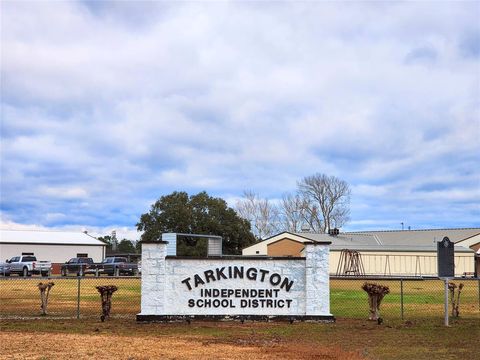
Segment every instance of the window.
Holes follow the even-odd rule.
[[[77,253],[77,257],[80,258],[88,258],[88,253]]]
[[[34,256],[24,256],[23,259],[24,262],[29,262],[36,261],[36,257]]]
[[[259,251],[256,251],[256,254],[259,254]]]
[[[124,258],[115,258],[115,263],[127,262],[126,261],[126,259]]]
[[[20,257],[14,257],[12,258],[11,258],[10,262],[19,262]]]

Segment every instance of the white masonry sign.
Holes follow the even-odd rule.
[[[136,316],[138,321],[172,320],[188,318],[211,319],[229,318],[250,319],[272,319],[334,321],[330,308],[328,263],[329,257],[329,242],[315,243],[305,243],[304,257],[209,256],[204,258],[167,256],[167,241],[142,243],[142,264],[141,313]]]

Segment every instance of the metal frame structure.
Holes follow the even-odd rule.
[[[162,241],[168,241],[167,250],[167,256],[177,256],[177,239],[180,235],[180,237],[190,237],[208,239],[208,245],[207,256],[222,256],[222,237],[215,235],[196,234],[178,233],[162,233]]]

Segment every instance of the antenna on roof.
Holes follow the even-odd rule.
[[[117,244],[116,230],[112,230],[111,235],[112,251],[114,251],[114,253],[117,249],[117,246],[118,242]]]

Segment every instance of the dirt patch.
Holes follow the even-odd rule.
[[[114,358],[135,360],[152,359],[252,359],[297,359],[301,358],[312,359],[362,359],[357,354],[345,352],[338,348],[309,345],[296,346],[279,338],[270,339],[262,341],[255,338],[241,338],[226,342],[192,336],[157,336],[135,337],[106,335],[101,333],[84,335],[74,334],[48,333],[31,333],[9,332],[0,334],[0,351],[2,358],[13,359],[63,359],[67,358],[84,359],[110,359]]]
[[[421,319],[393,322],[388,319],[381,325],[370,321],[337,318],[337,322],[332,324],[304,323],[246,322],[220,322],[138,323],[133,319],[111,319],[103,323],[96,319],[68,320],[56,320],[44,318],[36,320],[0,320],[0,359],[58,359],[73,358],[78,359],[105,358],[132,359],[285,359],[359,359],[363,358],[392,360],[409,359],[421,360],[462,358],[467,359],[478,359],[478,348],[475,342],[480,323],[477,319],[457,319],[446,329],[441,318],[436,321]]]

